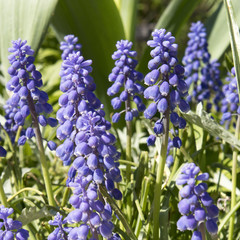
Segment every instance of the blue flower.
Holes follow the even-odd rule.
[[[170,120],[175,128],[185,128],[187,122],[175,112],[176,107],[178,106],[182,112],[188,112],[190,109],[189,104],[183,99],[188,93],[188,87],[184,80],[184,68],[178,64],[177,51],[178,46],[175,42],[175,39],[170,32],[167,32],[163,29],[152,31],[153,40],[148,41],[148,45],[154,49],[151,52],[152,59],[148,62],[148,67],[151,71],[144,77],[145,84],[149,86],[144,90],[144,98],[153,101],[144,112],[145,119],[152,119],[158,111],[161,115],[161,119],[156,121],[153,130],[156,135],[161,135],[163,132],[163,126],[162,121],[165,117],[166,114],[170,114]],[[147,141],[148,143],[154,144],[154,139],[151,135]],[[180,147],[179,142],[176,138],[174,142],[178,143],[173,145],[176,147]]]
[[[138,112],[142,112],[145,110],[145,106],[142,101],[142,100],[138,95],[142,95],[144,89],[139,83],[143,80],[143,75],[139,72],[134,69],[137,65],[137,60],[133,59],[137,55],[136,51],[131,51],[132,43],[127,40],[118,41],[116,45],[117,49],[112,55],[112,59],[115,60],[115,66],[112,70],[112,72],[109,76],[109,81],[113,83],[111,87],[106,91],[109,96],[113,96],[120,92],[119,97],[116,97],[111,100],[111,104],[115,110],[121,108],[123,102],[126,107],[122,112],[113,114],[112,120],[114,123],[119,121],[121,114],[125,112],[125,121],[132,121],[134,116],[138,116]],[[130,105],[131,100],[136,104],[137,109],[132,109]]]
[[[27,230],[23,229],[22,228],[22,224],[20,221],[14,220],[11,218],[8,217],[15,211],[11,208],[7,208],[2,205],[0,205],[0,219],[4,221],[0,223],[0,239],[9,240],[13,239],[20,240],[26,240],[29,238],[29,234]]]
[[[67,221],[66,220],[62,220],[62,215],[61,217],[60,213],[57,213],[53,220],[51,220],[50,219],[49,224],[53,226],[58,226],[53,232],[49,234],[48,239],[49,240],[67,240],[67,236],[68,232],[70,232],[72,228],[67,227],[63,227],[64,223],[65,225]]]
[[[234,66],[231,70],[231,73],[228,73],[226,80],[228,83],[223,86],[223,89],[224,97],[221,102],[221,112],[223,113],[222,118],[220,123],[223,124],[225,123],[227,129],[232,121],[235,126],[235,121],[233,121],[237,118],[232,116],[235,114],[240,114],[239,99],[238,95],[237,82],[235,73],[235,69]]]
[[[219,69],[220,65],[216,60],[210,62],[210,55],[208,51],[208,46],[207,39],[206,30],[203,24],[199,21],[192,24],[188,36],[189,38],[188,45],[185,51],[185,55],[182,61],[185,67],[185,71],[186,81],[189,87],[192,85],[193,89],[192,94],[187,98],[188,102],[206,102],[206,110],[209,112],[211,109],[213,103],[217,111],[220,111],[220,102],[223,97],[222,89],[222,82],[220,78],[220,73]]]
[[[42,80],[42,76],[40,72],[36,70],[34,63],[34,52],[30,46],[26,45],[27,42],[20,39],[12,42],[12,47],[8,49],[11,54],[8,58],[11,65],[8,70],[9,75],[10,74],[11,78],[7,84],[6,88],[13,93],[4,106],[6,122],[4,126],[13,143],[15,140],[16,132],[21,125],[23,128],[20,134],[20,137],[18,142],[20,145],[24,145],[27,139],[31,139],[35,134],[32,128],[24,128],[26,118],[31,115],[33,121],[37,124],[44,126],[48,124],[52,127],[53,118],[48,118],[44,115],[50,114],[53,110],[52,106],[48,102],[48,97],[47,93],[39,89],[43,84]]]
[[[177,228],[181,231],[189,230],[194,231],[193,234],[192,239],[202,239],[201,233],[198,231],[196,229],[200,223],[205,222],[207,231],[212,235],[216,235],[218,230],[217,224],[219,211],[216,205],[213,204],[213,200],[207,192],[208,187],[206,183],[199,181],[207,181],[209,177],[208,173],[204,173],[200,174],[200,168],[193,163],[186,163],[181,170],[181,174],[177,177],[176,184],[179,185],[183,185],[179,193],[182,198],[178,205],[179,212],[183,215],[178,221],[177,224]]]
[[[63,62],[60,74],[61,78],[60,89],[63,93],[59,99],[60,108],[56,115],[61,126],[57,130],[57,137],[63,142],[56,150],[56,155],[63,161],[65,165],[71,165],[68,172],[68,176],[67,185],[73,189],[73,194],[70,199],[69,202],[74,208],[65,219],[63,223],[74,224],[76,225],[68,231],[68,239],[87,239],[88,234],[93,239],[98,239],[98,235],[108,239],[118,239],[118,235],[113,233],[112,210],[101,193],[101,187],[106,188],[108,194],[117,200],[122,199],[122,193],[117,189],[116,184],[122,180],[118,162],[120,155],[115,146],[116,139],[114,135],[109,132],[111,125],[104,117],[103,105],[93,92],[96,86],[93,79],[90,75],[92,69],[91,65],[92,61],[84,59],[79,51],[68,54]],[[58,227],[52,234],[56,236],[63,235],[62,228]]]

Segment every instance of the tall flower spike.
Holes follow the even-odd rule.
[[[189,87],[192,85],[193,87],[192,94],[188,97],[188,101],[196,103],[201,102],[206,102],[206,110],[210,111],[213,103],[217,111],[221,110],[220,109],[219,103],[223,97],[223,94],[221,90],[222,82],[220,78],[219,63],[215,61],[210,61],[210,55],[208,51],[208,46],[207,39],[206,30],[203,24],[199,21],[192,24],[190,29],[188,45],[185,51],[185,55],[182,61],[185,67],[185,71],[186,81]]]
[[[9,50],[12,54],[8,57],[11,65],[8,70],[9,75],[10,74],[11,78],[6,86],[9,91],[13,92],[12,96],[9,99],[4,107],[6,113],[5,117],[6,119],[5,128],[13,142],[15,139],[17,129],[21,126],[23,127],[18,142],[19,145],[24,145],[27,139],[31,139],[35,135],[32,127],[30,126],[25,128],[25,119],[29,116],[31,111],[32,119],[37,122],[42,126],[50,125],[51,127],[55,127],[57,124],[57,120],[51,117],[47,117],[53,110],[52,106],[48,103],[48,97],[47,93],[39,89],[43,84],[42,80],[42,76],[40,72],[36,70],[34,63],[34,52],[30,46],[26,45],[27,41],[23,41],[20,39],[12,42],[12,48],[9,48]]]
[[[146,85],[150,86],[144,91],[144,97],[149,100],[153,100],[153,101],[144,112],[145,118],[150,119],[158,112],[161,114],[161,119],[156,121],[153,129],[156,135],[161,135],[163,132],[163,119],[167,111],[170,115],[170,121],[172,122],[174,129],[177,128],[183,129],[186,125],[186,121],[175,112],[176,106],[178,106],[182,112],[188,112],[190,108],[188,103],[183,99],[188,93],[188,87],[184,80],[184,68],[178,64],[177,55],[177,50],[178,46],[175,42],[175,39],[170,32],[166,32],[165,28],[164,29],[156,30],[152,33],[153,39],[147,43],[150,47],[154,48],[151,52],[152,59],[148,62],[148,67],[151,71],[146,75],[144,80]],[[174,135],[173,142],[174,147],[180,147],[181,141],[178,137]],[[156,138],[152,135],[150,135],[147,141],[148,145],[153,145]]]
[[[91,64],[92,60],[86,60],[81,56],[80,52],[75,52],[68,55],[63,62],[61,72],[61,81],[60,88],[63,94],[59,99],[59,103],[61,107],[57,113],[57,119],[61,125],[57,131],[57,137],[65,142],[59,146],[56,151],[57,156],[61,158],[66,166],[73,162],[68,173],[68,179],[67,183],[73,190],[73,195],[68,202],[76,209],[69,213],[64,221],[70,224],[77,223],[77,227],[72,228],[68,234],[68,239],[87,239],[87,236],[91,235],[92,239],[98,239],[98,234],[107,239],[120,239],[117,234],[113,233],[114,224],[111,222],[112,216],[112,210],[110,206],[102,195],[100,188],[105,187],[110,196],[118,200],[122,199],[122,194],[116,187],[116,183],[121,182],[121,176],[118,161],[120,154],[114,145],[116,140],[113,134],[108,132],[112,125],[104,119],[105,113],[102,109],[102,105],[93,92],[95,89],[95,84],[92,77],[88,74],[92,71]]]
[[[221,112],[223,113],[222,118],[220,123],[223,124],[224,124],[225,122],[227,129],[232,121],[233,120],[237,118],[235,117],[234,119],[233,114],[240,114],[239,98],[238,94],[237,83],[235,72],[235,68],[234,67],[231,69],[231,73],[228,73],[226,80],[228,83],[223,86],[224,97],[221,102],[222,106],[221,107]],[[233,122],[234,126],[236,123],[237,122]]]
[[[22,224],[20,221],[14,220],[11,218],[8,217],[15,211],[11,208],[6,208],[2,205],[0,205],[0,219],[4,221],[0,222],[0,239],[6,240],[10,240],[14,239],[19,240],[26,240],[29,238],[29,234],[27,230],[23,229],[22,228]]]
[[[176,184],[179,185],[183,185],[183,186],[179,193],[182,199],[179,203],[178,206],[179,211],[183,216],[178,220],[177,224],[177,228],[181,231],[189,230],[194,231],[193,234],[192,239],[202,239],[202,234],[198,228],[201,223],[205,223],[206,228],[208,232],[212,235],[216,235],[218,230],[217,224],[219,211],[216,205],[213,204],[213,200],[207,192],[208,185],[201,181],[207,181],[209,177],[208,173],[204,173],[200,174],[200,168],[193,163],[186,163],[181,170],[181,174],[177,177]]]
[[[125,121],[132,121],[134,117],[138,116],[138,112],[142,112],[145,110],[145,106],[142,101],[139,95],[142,95],[144,88],[138,83],[143,80],[143,75],[139,72],[135,70],[138,61],[132,58],[136,57],[136,51],[131,51],[132,43],[127,40],[118,41],[116,45],[117,49],[112,56],[112,59],[115,60],[115,66],[112,70],[112,72],[109,76],[109,81],[113,83],[111,87],[106,91],[109,96],[113,96],[120,92],[119,97],[115,97],[111,100],[111,104],[115,110],[120,109],[123,102],[127,108],[119,113],[115,113],[112,118],[112,122],[118,122],[120,118],[121,113],[125,112]],[[131,109],[131,100],[135,103],[137,109]]]
[[[57,119],[60,124],[59,128],[57,130],[57,138],[60,140],[66,140],[56,150],[57,155],[64,163],[64,165],[69,165],[71,162],[71,157],[73,156],[75,148],[75,142],[84,137],[84,136],[81,137],[75,127],[78,118],[82,113],[102,107],[100,101],[93,92],[96,87],[93,78],[88,74],[92,72],[92,66],[91,68],[92,61],[84,59],[80,52],[74,52],[69,54],[63,62],[62,65],[60,74],[61,78],[60,89],[63,93],[59,98],[59,102],[60,108],[57,113]]]

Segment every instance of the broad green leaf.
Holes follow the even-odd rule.
[[[182,29],[193,12],[199,4],[202,1],[198,0],[191,1],[187,0],[172,0],[167,7],[159,19],[155,27],[155,29],[165,28],[168,32],[169,31],[176,37],[181,34]],[[138,70],[144,73],[148,72],[147,65],[147,64],[150,59],[150,49],[151,48],[147,47],[146,48],[139,64]]]
[[[58,0],[50,0],[46,1],[38,0],[23,0],[25,1],[17,0],[10,0],[6,1],[0,1],[0,27],[1,31],[0,40],[0,57],[3,67],[3,73],[5,77],[5,84],[7,80],[7,70],[9,66],[8,59],[8,48],[11,47],[11,41],[20,38],[23,40],[27,40],[28,44],[36,51],[37,51],[49,25],[50,19],[53,14],[55,8]]]
[[[134,42],[135,32],[136,26],[136,22],[137,8],[138,0],[121,0],[120,9],[120,13],[122,20],[124,28],[126,39],[130,40],[130,41]]]
[[[209,44],[208,48],[211,55],[212,59],[218,59],[224,54],[230,43],[228,33],[227,35],[228,29],[226,14],[226,11],[222,2],[219,5],[219,6],[215,12],[210,16],[206,22],[206,26],[208,38],[208,44]],[[234,8],[235,9],[240,9],[240,1],[238,0],[234,0],[232,1]],[[239,27],[240,25],[240,14],[237,14],[236,19]]]
[[[125,38],[124,30],[119,12],[113,0],[70,0],[61,0],[58,4],[53,18],[52,25],[60,42],[62,41],[64,36],[68,34],[75,34],[79,39],[79,41],[82,45],[82,52],[85,59],[93,59],[93,70],[92,75],[97,86],[96,91],[98,96],[105,106],[105,110],[112,110],[110,103],[110,99],[106,93],[107,89],[110,85],[108,81],[108,77],[114,65],[114,61],[110,58],[116,49],[115,45],[117,41]]]
[[[207,112],[204,111],[201,102],[197,107],[196,113],[195,113],[191,111],[186,114],[187,113],[182,113],[182,114],[186,120],[193,124],[195,124],[200,127],[207,131],[210,134],[215,137],[218,137],[225,141],[239,150],[240,150],[240,141],[235,138],[235,136],[228,131],[223,127],[221,126],[209,116]]]
[[[45,217],[49,217],[53,216],[57,213],[57,209],[52,208],[54,207],[48,207],[46,206],[41,209],[39,211],[39,209],[35,207],[30,207],[32,208],[26,209],[26,208],[22,210],[21,214],[18,218],[17,220],[22,222],[23,226],[28,224],[35,220],[40,219]]]
[[[236,19],[234,15],[233,5],[231,0],[224,0],[226,10],[227,14],[227,18],[228,22],[230,39],[233,56],[233,59],[235,68],[237,83],[238,91],[239,96],[240,94],[240,40],[239,29],[235,19]]]

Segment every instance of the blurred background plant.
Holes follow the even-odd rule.
[[[11,41],[20,38],[26,40],[35,52],[36,62],[36,67],[43,75],[43,90],[47,92],[55,114],[59,108],[58,104],[60,79],[59,73],[62,61],[61,56],[60,43],[65,35],[70,34],[77,36],[82,47],[82,53],[86,59],[93,59],[93,77],[97,87],[95,92],[104,105],[106,117],[110,122],[113,111],[107,91],[110,86],[108,76],[114,66],[114,62],[111,57],[115,49],[115,43],[123,38],[133,42],[133,49],[137,51],[137,56],[139,63],[137,69],[145,75],[148,71],[147,64],[150,59],[150,49],[146,44],[154,28],[164,28],[175,36],[178,44],[178,59],[181,63],[187,45],[189,28],[192,22],[201,21],[206,28],[207,34],[208,50],[211,55],[211,60],[216,59],[220,64],[220,77],[223,82],[233,66],[233,57],[231,51],[226,9],[222,0],[197,0],[193,1],[185,0],[104,0],[100,1],[96,0],[50,0],[46,1],[36,0],[10,1],[0,1],[0,106],[1,124],[4,125],[4,106],[10,94],[5,87],[9,77],[7,71],[9,66],[8,57],[8,49],[11,45]],[[164,173],[163,192],[161,196],[160,219],[160,225],[161,239],[190,239],[191,231],[179,232],[176,223],[180,216],[177,206],[179,200],[178,189],[175,184],[175,180],[183,163],[188,161],[198,163],[202,172],[208,172],[210,176],[208,191],[220,209],[219,218],[219,239],[227,239],[229,218],[227,214],[231,208],[232,179],[231,174],[233,149],[240,150],[240,143],[234,136],[235,128],[231,125],[228,130],[219,125],[222,114],[214,110],[208,115],[199,104],[195,111],[183,115],[188,122],[187,129],[180,132],[183,147],[179,150],[173,150],[174,164],[171,168],[166,167]],[[11,146],[6,141],[2,141],[7,152],[6,158],[0,158],[0,168],[1,178],[9,205],[13,207],[20,221],[30,229],[30,239],[45,239],[51,229],[47,222],[57,211],[68,212],[70,205],[61,206],[66,181],[68,169],[57,157],[46,148],[46,155],[49,160],[49,171],[58,208],[47,206],[44,191],[43,181],[37,156],[37,151],[34,141],[29,141],[23,146],[14,146],[14,152],[10,151]],[[123,194],[123,200],[119,205],[125,214],[138,239],[152,239],[152,203],[154,194],[151,190],[155,184],[156,172],[157,147],[147,147],[146,140],[151,128],[150,123],[141,118],[133,120],[132,139],[132,162],[126,161],[126,129],[123,121],[113,125],[112,131],[117,138],[117,146],[122,154],[120,165],[123,181],[118,185]],[[233,239],[240,239],[240,211],[235,210]],[[43,137],[60,143],[55,136],[56,129],[46,128],[43,132]],[[129,239],[123,226],[115,219],[115,231],[122,235],[122,239]],[[16,156],[19,159],[22,179],[17,185],[15,177],[18,173],[14,169]],[[232,0],[238,26],[240,26],[240,1]],[[240,205],[240,180],[236,181],[236,204]],[[125,182],[125,170],[130,164],[132,173],[130,182]],[[131,216],[123,210],[131,198]],[[19,189],[39,189],[41,192],[24,191],[19,193]],[[237,179],[239,180],[239,158],[237,158]],[[6,134],[1,128],[1,136],[2,140],[6,139]]]

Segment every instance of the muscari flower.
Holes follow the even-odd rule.
[[[67,227],[63,227],[64,223],[65,225],[67,221],[62,219],[62,215],[59,214],[61,213],[57,213],[53,220],[51,220],[50,219],[49,224],[53,226],[58,226],[53,232],[49,234],[48,239],[49,240],[65,240],[69,239],[67,237],[68,232],[70,232],[71,228]]]
[[[13,239],[20,240],[26,240],[29,238],[29,234],[27,230],[23,229],[22,228],[22,224],[20,221],[14,220],[11,218],[8,217],[15,211],[11,208],[7,208],[2,205],[0,205],[0,219],[4,221],[0,222],[0,239],[5,240],[15,240]]]
[[[68,35],[64,37],[64,42],[63,40],[60,44],[60,49],[63,51],[61,56],[63,60],[65,60],[71,52],[72,53],[80,51],[81,47],[82,47],[81,44],[78,43],[78,38],[73,35]]]
[[[144,91],[144,97],[149,100],[153,101],[144,112],[144,117],[151,120],[158,111],[161,115],[161,119],[157,120],[153,128],[155,135],[160,135],[164,132],[163,121],[166,114],[170,114],[170,120],[172,123],[175,130],[176,128],[183,129],[186,125],[186,121],[175,112],[176,107],[178,106],[182,112],[188,112],[190,109],[189,104],[183,99],[188,93],[188,87],[184,80],[184,68],[178,64],[177,55],[177,49],[178,45],[175,43],[175,39],[170,32],[166,32],[165,28],[160,30],[156,30],[152,33],[153,39],[147,43],[150,47],[154,48],[151,52],[152,59],[148,62],[148,67],[151,71],[146,75],[144,80],[146,85],[150,86]],[[178,136],[174,136],[173,141],[173,147],[181,147],[181,141]],[[150,135],[147,141],[148,145],[154,145],[154,135]]]
[[[227,128],[228,128],[231,122],[234,118],[233,115],[237,113],[238,114],[240,114],[240,110],[238,93],[236,76],[235,72],[235,68],[234,67],[231,69],[231,73],[228,73],[226,80],[228,83],[223,86],[224,97],[221,102],[222,106],[221,107],[221,112],[223,113],[222,118],[220,123],[223,124],[225,123]],[[232,123],[235,125],[235,122]],[[235,117],[236,118],[237,114]]]
[[[185,51],[185,55],[182,61],[185,68],[185,72],[186,82],[192,90],[191,95],[187,97],[188,102],[193,102],[197,103],[202,102],[206,102],[206,110],[210,112],[212,105],[213,103],[217,111],[221,111],[219,105],[223,95],[221,88],[222,86],[222,82],[220,78],[220,73],[219,69],[220,65],[217,61],[210,61],[210,55],[208,51],[208,46],[207,39],[206,30],[203,24],[199,21],[192,24],[188,36],[189,38],[188,45]]]
[[[112,72],[109,76],[109,81],[113,83],[111,87],[106,91],[109,96],[114,96],[120,92],[119,96],[115,97],[111,100],[111,104],[115,110],[120,109],[123,102],[127,108],[119,113],[115,113],[112,117],[112,122],[118,122],[121,114],[125,112],[125,121],[132,121],[133,117],[137,117],[139,113],[144,111],[145,107],[140,96],[142,95],[144,88],[139,84],[143,79],[143,75],[139,72],[135,70],[135,68],[138,62],[133,58],[137,55],[136,51],[131,50],[133,44],[127,40],[118,41],[116,45],[117,49],[112,56],[112,59],[115,60],[115,66],[112,70]],[[130,102],[134,102],[137,108],[132,109]]]
[[[186,163],[181,170],[181,174],[177,177],[176,184],[179,185],[183,185],[179,193],[182,199],[179,203],[178,206],[179,211],[183,216],[178,220],[177,224],[177,228],[181,231],[189,230],[194,231],[192,236],[192,240],[201,240],[202,238],[201,232],[197,229],[201,223],[204,223],[208,232],[212,235],[216,235],[218,230],[217,224],[219,211],[217,206],[213,204],[213,200],[207,192],[208,187],[206,183],[201,181],[207,181],[209,177],[208,173],[204,173],[200,174],[200,168],[193,163]]]
[[[43,126],[49,125],[54,128],[57,124],[57,120],[51,117],[47,117],[53,110],[52,106],[48,102],[48,97],[47,93],[38,89],[43,85],[41,73],[36,70],[34,63],[34,52],[30,46],[26,45],[27,41],[23,41],[20,39],[12,42],[12,47],[8,49],[11,54],[8,58],[11,65],[8,70],[11,78],[5,87],[13,93],[6,103],[4,107],[6,115],[5,114],[6,122],[4,128],[8,133],[12,141],[14,142],[17,130],[22,125],[22,129],[18,143],[20,145],[24,145],[27,140],[32,138],[35,134],[33,128],[30,126],[25,129],[25,120],[30,114],[34,121]]]
[[[67,185],[73,189],[73,194],[69,201],[74,208],[63,221],[69,224],[77,223],[77,227],[72,228],[68,233],[68,239],[86,239],[90,233],[92,239],[98,239],[98,234],[107,239],[116,240],[121,238],[117,234],[113,233],[114,226],[112,222],[112,210],[110,206],[102,195],[100,188],[105,187],[110,196],[118,200],[122,199],[122,194],[116,187],[116,183],[121,182],[121,176],[118,161],[120,154],[114,145],[116,141],[115,136],[108,132],[112,125],[104,119],[105,113],[103,110],[103,106],[98,98],[94,95],[95,85],[93,78],[88,74],[92,72],[91,60],[84,60],[80,52],[74,52],[69,54],[63,62],[61,70],[61,81],[60,88],[63,94],[59,99],[59,103],[61,107],[57,113],[57,118],[61,126],[57,129],[57,137],[64,142],[56,149],[56,153],[66,165],[72,164],[69,170],[68,175]]]

